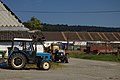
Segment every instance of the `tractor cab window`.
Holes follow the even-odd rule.
[[[15,41],[14,44],[13,48],[16,49],[28,51],[30,51],[34,50],[33,43],[31,42],[23,42]]]
[[[59,44],[59,48],[62,50],[66,49],[64,48],[66,47],[62,44]]]
[[[34,49],[32,42],[26,42],[26,50],[29,51],[33,51]]]
[[[12,46],[14,50],[18,50],[16,49],[22,50],[22,46],[18,44],[20,44],[21,43],[16,41],[12,44],[14,45]]]

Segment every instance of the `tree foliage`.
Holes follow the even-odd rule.
[[[120,28],[106,27],[90,26],[86,26],[76,25],[70,25],[64,24],[66,25],[60,24],[53,24],[55,25],[51,24],[47,24],[45,23],[41,25],[45,26],[43,27],[43,31],[69,31],[82,32],[120,32]]]
[[[42,30],[43,28],[42,24],[41,26],[41,21],[34,17],[30,17],[32,18],[26,22],[23,23],[25,26],[26,27],[30,29],[31,30]]]

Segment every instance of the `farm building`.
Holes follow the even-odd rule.
[[[47,41],[45,42],[47,46],[48,45],[49,45],[54,42],[61,42],[66,45],[68,45],[70,50],[78,50],[83,51],[87,49],[90,51],[103,50],[116,49],[119,47],[120,43],[120,32],[43,32],[43,34]],[[41,37],[41,33],[33,34],[29,33],[29,29],[25,27],[22,23],[22,22],[8,7],[0,0],[0,50],[4,50],[5,49],[11,45],[11,40],[12,42],[13,38],[32,38],[32,35],[38,35],[36,36]]]
[[[54,42],[62,42],[62,43],[67,45],[69,42],[69,49],[72,50],[79,50],[84,51],[86,48],[91,46],[92,51],[99,49],[102,50],[107,49],[109,50],[115,48],[113,49],[117,49],[119,47],[120,43],[120,32],[43,32],[43,34],[46,39],[46,45],[49,45]],[[0,31],[0,45],[4,45],[8,46],[8,44],[10,45],[13,38],[17,37],[18,38],[32,38],[32,35],[34,34],[32,34],[27,31]],[[40,35],[41,33],[37,33],[36,36],[41,37],[41,35]]]
[[[10,32],[13,31],[28,31],[29,29],[25,27],[24,26],[22,23],[22,22],[9,8],[0,0],[0,50],[3,50],[7,48],[5,47],[9,47],[11,43],[10,40],[11,38],[12,40],[12,34]],[[11,31],[8,33],[7,32],[7,31]]]
[[[11,31],[15,30],[14,31],[18,30],[22,31],[20,30],[24,31],[29,30],[28,28],[24,27],[24,26],[21,21],[9,8],[0,0],[0,31],[10,30],[8,31],[13,30]]]

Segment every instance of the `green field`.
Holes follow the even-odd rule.
[[[120,55],[117,56],[112,54],[105,54],[97,55],[90,53],[89,54],[87,53],[75,52],[73,52],[68,55],[71,57],[76,58],[85,59],[96,60],[107,61],[111,61],[120,62]]]

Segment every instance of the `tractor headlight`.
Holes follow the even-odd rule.
[[[63,54],[60,55],[63,56]]]
[[[61,51],[61,56],[63,56],[64,55]]]

